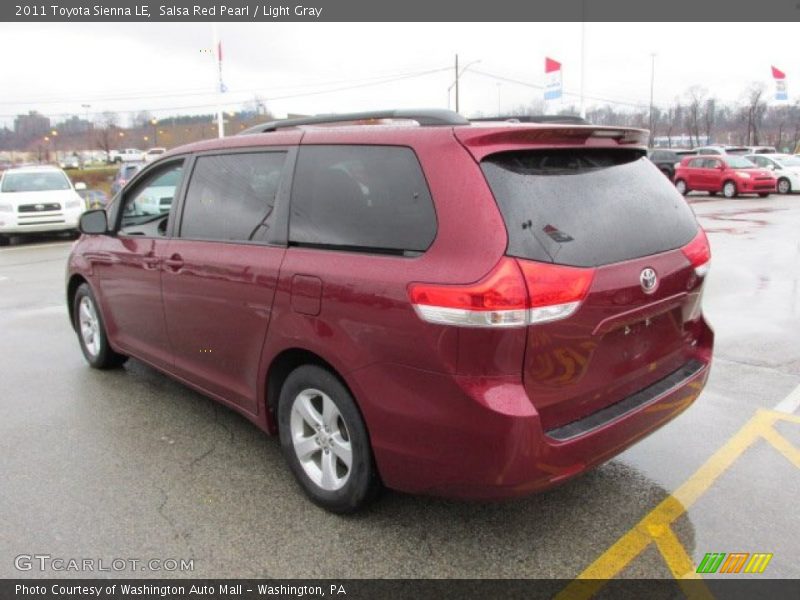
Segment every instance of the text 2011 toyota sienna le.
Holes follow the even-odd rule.
[[[311,500],[332,511],[357,510],[383,485],[408,492],[483,499],[515,496],[551,486],[607,460],[675,417],[695,401],[709,374],[713,335],[701,311],[701,295],[710,257],[708,242],[684,199],[645,156],[646,131],[566,123],[471,123],[448,111],[390,111],[270,123],[238,136],[175,148],[139,172],[106,211],[87,211],[68,265],[67,293],[71,319],[87,361],[96,368],[118,366],[131,355],[236,410],[268,432],[278,435],[291,470]]]

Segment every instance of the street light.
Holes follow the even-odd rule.
[[[83,104],[81,105],[85,112],[86,129],[87,137],[87,154],[91,149],[91,129],[89,119],[89,110],[92,106],[89,104]]]
[[[650,94],[649,117],[649,127],[650,131],[649,142],[650,147],[653,147],[654,143],[654,77],[655,61],[656,55],[655,53],[651,53],[651,71]]]
[[[158,122],[156,118],[151,118],[150,123],[153,127],[153,132],[154,146],[158,146],[158,131],[157,126]],[[144,139],[147,140],[147,138]]]
[[[458,61],[458,54],[455,57],[455,81],[448,87],[448,109],[450,106],[450,93],[454,86],[455,88],[455,111],[459,113],[459,78],[472,66],[481,62],[481,60],[474,60],[459,70]]]

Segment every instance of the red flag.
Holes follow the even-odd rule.
[[[561,63],[552,59],[548,57],[545,57],[545,73],[550,73],[561,69]]]
[[[773,66],[771,68],[773,78],[778,79],[785,79],[785,73],[782,71]]]

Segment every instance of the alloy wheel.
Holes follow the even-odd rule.
[[[340,412],[334,401],[322,391],[310,388],[302,391],[295,397],[291,407],[290,425],[293,448],[301,467],[314,484],[327,491],[340,490],[347,482],[351,473],[353,455],[349,432]]]
[[[99,322],[94,304],[88,296],[84,296],[80,301],[79,308],[79,322],[81,338],[87,351],[92,357],[96,357],[100,351],[101,337]]]

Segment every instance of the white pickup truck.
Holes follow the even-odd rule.
[[[118,151],[114,150],[109,152],[108,162],[111,163],[136,162],[140,162],[144,160],[144,152],[140,150],[132,148],[126,148]]]

